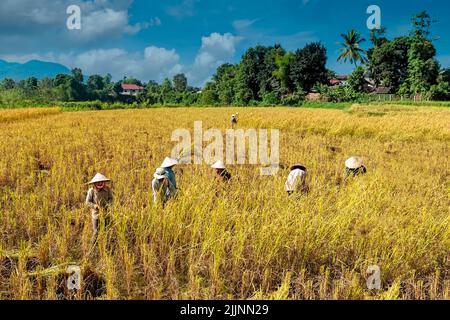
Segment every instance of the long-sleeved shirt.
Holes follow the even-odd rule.
[[[93,188],[89,189],[86,199],[86,204],[91,210],[93,215],[98,215],[99,209],[108,210],[111,206],[113,202],[113,194],[110,188],[107,187],[100,190]]]
[[[286,191],[290,192],[294,192],[297,191],[305,186],[306,182],[306,172],[300,169],[295,169],[290,172],[288,176],[287,180],[285,184]]]
[[[170,181],[171,180],[167,180],[167,184],[164,183],[166,179],[160,180],[159,180],[155,178],[152,182],[153,200],[153,201],[156,205],[158,202],[158,197],[162,204],[165,204],[170,198],[175,196],[176,194],[176,189]]]
[[[165,168],[164,171],[165,169],[168,178],[174,188],[177,189],[176,178],[174,173],[172,169],[173,168]]]

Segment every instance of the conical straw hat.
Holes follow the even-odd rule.
[[[174,166],[178,164],[178,161],[175,159],[171,159],[173,158],[166,157],[164,161],[163,162],[160,167],[163,168],[169,168]]]
[[[306,171],[306,167],[304,165],[300,164],[295,164],[291,166],[290,169],[291,171],[297,169],[299,169],[303,171]]]
[[[112,181],[106,177],[102,174],[101,173],[97,173],[91,181],[86,184],[92,184],[100,182],[107,182]]]
[[[357,169],[363,166],[363,159],[360,157],[354,156],[346,160],[345,165],[347,168],[352,169]]]
[[[159,168],[155,171],[154,176],[154,178],[159,179],[157,180],[161,179],[166,178],[166,172],[164,168]]]
[[[224,163],[222,162],[224,161],[219,160],[211,166],[211,168],[218,169],[226,169],[226,167]]]

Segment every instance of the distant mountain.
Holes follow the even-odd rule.
[[[35,77],[41,79],[47,77],[53,78],[58,74],[70,74],[70,69],[60,64],[35,60],[32,60],[22,64],[22,63],[7,62],[3,60],[0,60],[0,80],[6,78],[10,78],[14,80],[21,80],[26,79],[30,77]]]

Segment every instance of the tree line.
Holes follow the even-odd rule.
[[[136,103],[144,105],[166,105],[170,104],[193,105],[300,105],[309,92],[316,92],[321,94],[322,99],[335,102],[363,100],[367,98],[367,83],[369,78],[374,87],[389,87],[391,93],[402,95],[417,95],[434,100],[450,100],[450,69],[442,69],[436,59],[437,52],[430,32],[434,21],[425,10],[412,18],[412,30],[409,35],[388,39],[384,27],[371,32],[369,50],[363,50],[362,45],[366,40],[356,29],[342,35],[341,52],[338,60],[352,63],[355,68],[345,83],[338,86],[330,86],[330,80],[337,76],[335,72],[326,68],[327,62],[327,49],[319,42],[313,42],[293,52],[285,50],[281,45],[266,46],[258,45],[247,50],[238,64],[227,63],[219,66],[215,73],[202,89],[189,86],[185,74],[178,74],[172,79],[167,78],[161,83],[151,81],[144,83],[133,77],[114,82],[111,76],[92,75],[86,78],[80,69],[74,68],[71,74],[59,74],[54,79],[46,78],[39,80],[33,77],[19,81],[4,79],[0,84],[3,100],[26,99],[42,101],[99,101],[109,103]],[[135,96],[121,96],[122,84],[135,84],[146,88]]]

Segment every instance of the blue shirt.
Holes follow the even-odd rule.
[[[167,176],[169,180],[175,189],[177,188],[175,175],[172,169],[173,168],[165,168],[165,170],[167,174]]]

